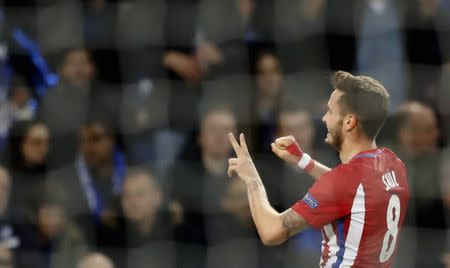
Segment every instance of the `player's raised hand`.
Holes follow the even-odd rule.
[[[303,152],[293,136],[287,136],[281,137],[276,139],[274,143],[271,144],[272,150],[276,155],[285,161],[291,164],[298,165],[302,169],[308,172],[314,167],[314,162],[309,155]]]
[[[275,142],[271,144],[272,150],[276,155],[288,163],[296,165],[300,160],[303,155],[303,151],[301,149],[293,136],[284,136],[286,137],[281,137],[276,139]]]
[[[236,140],[233,134],[230,132],[229,137],[230,141],[233,147],[237,157],[229,159],[228,176],[232,178],[235,174],[242,180],[247,183],[251,180],[260,177],[253,162],[248,150],[245,139],[244,134],[240,133],[240,145]]]

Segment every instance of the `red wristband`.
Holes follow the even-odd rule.
[[[296,142],[293,143],[286,148],[287,151],[293,155],[298,157],[301,158],[303,154],[303,153],[300,149],[300,148]]]

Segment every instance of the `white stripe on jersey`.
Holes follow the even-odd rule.
[[[319,265],[320,267],[324,267],[321,265],[325,262],[324,261],[322,254],[321,255]],[[323,240],[322,243],[321,248],[321,252],[323,252],[325,247],[324,245],[326,244],[325,240]]]
[[[351,210],[351,219],[349,227],[345,244],[345,252],[343,257],[343,261],[339,267],[351,267],[355,261],[358,251],[363,231],[365,220],[365,194],[364,189],[362,184],[360,184],[357,190],[357,192],[354,198],[353,203]]]
[[[339,249],[339,247],[337,243],[337,238],[333,230],[333,228],[332,224],[329,224],[323,227],[326,235],[329,239],[328,241],[329,251],[329,258],[324,268],[331,268],[333,263],[334,264],[337,260],[337,255],[336,255]]]

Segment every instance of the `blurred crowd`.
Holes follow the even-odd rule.
[[[318,267],[322,239],[320,231],[311,229],[274,248],[265,247],[260,243],[248,206],[246,185],[226,176],[227,160],[233,154],[226,134],[244,132],[273,206],[282,212],[301,199],[314,181],[304,173],[283,163],[271,153],[270,144],[277,136],[293,135],[304,151],[330,167],[339,164],[339,157],[323,143],[326,131],[321,120],[331,90],[328,79],[334,69],[375,77],[389,90],[392,104],[388,119],[378,139],[378,145],[390,147],[407,165],[411,196],[406,225],[402,231],[396,267],[450,267],[450,123],[450,0],[53,0],[0,0],[0,267],[84,267],[178,267],[182,268],[241,267]]]

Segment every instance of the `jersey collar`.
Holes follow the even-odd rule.
[[[378,149],[375,149],[363,151],[353,156],[351,159],[352,160],[363,158],[375,158],[381,153],[382,149],[376,148]]]

